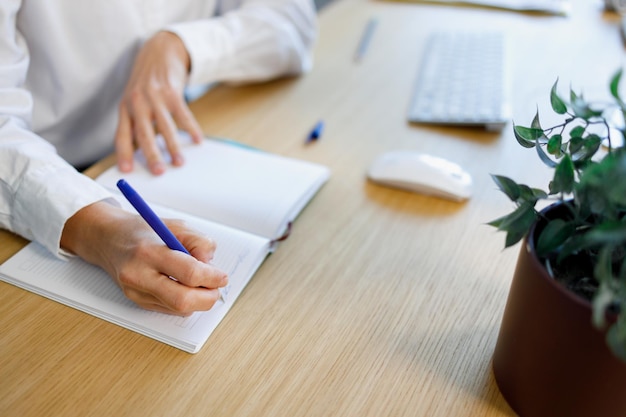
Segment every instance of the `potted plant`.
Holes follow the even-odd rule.
[[[546,128],[541,125],[538,111],[529,127],[513,125],[515,137],[521,146],[533,149],[553,174],[546,190],[528,187],[504,176],[491,175],[497,186],[516,205],[513,212],[489,223],[506,233],[506,248],[523,240],[493,357],[494,376],[502,394],[518,414],[531,417],[626,416],[626,156],[624,119],[626,106],[620,95],[619,86],[622,74],[620,69],[610,80],[611,101],[604,103],[592,103],[570,89],[569,101],[562,99],[557,92],[558,79],[553,85],[550,94],[551,108],[563,122]],[[617,127],[612,126],[616,113],[621,120]]]

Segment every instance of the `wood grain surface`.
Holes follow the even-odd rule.
[[[324,164],[332,169],[331,179],[298,217],[291,236],[267,259],[199,354],[192,355],[4,283],[0,283],[0,416],[356,416],[514,416],[496,387],[491,370],[492,353],[519,248],[503,250],[504,236],[484,224],[513,208],[491,182],[490,173],[506,175],[533,186],[544,186],[549,176],[532,151],[523,149],[515,142],[510,123],[500,134],[474,129],[420,126],[407,123],[406,113],[425,37],[433,29],[498,29],[508,33],[513,119],[528,124],[537,109],[547,109],[550,88],[558,76],[566,93],[569,84],[589,97],[608,97],[608,77],[623,63],[624,51],[618,31],[618,17],[601,11],[601,3],[574,0],[570,17],[541,16],[477,8],[359,0],[336,0],[321,11],[314,69],[304,76],[254,85],[217,86],[191,105],[206,135],[231,138],[264,150]],[[412,149],[444,157],[463,165],[473,176],[475,191],[468,203],[457,203],[374,185],[365,179],[366,168],[377,155],[391,149]],[[364,26],[372,16],[379,22],[365,57],[357,64],[353,59]],[[0,262],[18,250],[26,241],[0,231]],[[305,145],[306,133],[322,118],[326,126],[320,141]],[[109,158],[88,171],[92,177],[115,160]]]

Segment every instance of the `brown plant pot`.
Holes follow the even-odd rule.
[[[604,332],[596,330],[591,323],[592,310],[589,302],[571,292],[548,275],[547,271],[537,258],[534,247],[535,225],[524,240],[511,286],[493,358],[493,370],[498,387],[510,406],[522,417],[626,417],[626,364],[613,355],[606,344]]]

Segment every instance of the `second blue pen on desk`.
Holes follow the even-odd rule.
[[[124,179],[120,179],[117,183],[117,186],[125,197],[141,216],[170,249],[180,251],[189,254],[187,250],[143,199]]]
[[[321,119],[313,128],[307,137],[306,142],[307,143],[317,140],[321,137],[323,131],[324,125],[324,123]]]

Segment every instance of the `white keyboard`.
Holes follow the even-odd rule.
[[[504,35],[499,32],[435,32],[428,38],[419,66],[418,76],[414,87],[413,96],[409,108],[408,117],[411,122],[421,123],[484,127],[489,130],[501,130],[510,118],[510,111],[507,99],[507,79],[505,67],[505,46]]]

